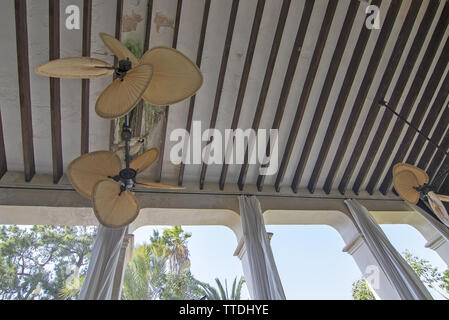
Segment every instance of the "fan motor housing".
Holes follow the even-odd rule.
[[[129,169],[124,169],[120,172],[119,176],[121,181],[125,186],[127,189],[131,189],[134,188],[135,184],[135,179],[137,175],[137,173],[134,169],[128,168]]]

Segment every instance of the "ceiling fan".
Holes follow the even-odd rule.
[[[444,202],[449,202],[449,196],[436,194],[434,185],[430,181],[428,174],[424,171],[412,165],[401,163],[395,165],[393,169],[393,181],[395,189],[403,200],[412,204],[417,204],[421,198],[425,203],[428,204],[437,217],[447,226],[449,227],[449,215],[443,203]]]
[[[132,161],[130,158],[130,141],[132,137],[131,129],[129,125],[129,117],[126,116],[121,138],[126,142],[125,155],[125,166],[122,170],[122,164],[120,159],[115,153],[106,151],[93,152],[82,156],[72,162],[68,167],[67,174],[74,188],[83,196],[92,200],[95,214],[100,223],[105,226],[111,228],[119,228],[131,224],[138,216],[140,209],[136,198],[133,192],[135,187],[139,186],[147,188],[173,190],[180,190],[185,188],[174,186],[149,182],[142,182],[137,180],[137,176],[151,166],[156,160],[158,156],[158,150],[152,149],[147,151]]]
[[[91,79],[105,77],[115,74],[118,78],[106,88],[97,100],[95,110],[100,117],[107,119],[117,119],[129,113],[142,98],[153,106],[166,106],[178,103],[192,96],[201,88],[203,81],[202,73],[192,61],[179,51],[168,47],[155,47],[146,52],[140,61],[120,41],[105,33],[100,33],[100,36],[107,47],[116,55],[119,60],[118,66],[113,66],[102,60],[88,57],[64,58],[51,61],[37,67],[34,71],[39,75],[56,78],[83,79]]]
[[[166,106],[180,102],[194,95],[202,85],[203,81],[202,73],[196,65],[179,51],[166,47],[156,47],[145,53],[140,62],[119,40],[101,32],[100,36],[106,45],[119,59],[118,66],[113,66],[101,60],[87,57],[70,58],[54,60],[37,67],[35,71],[40,75],[57,78],[90,79],[116,75],[116,80],[104,90],[97,101],[95,109],[99,116],[106,119],[115,119],[126,116],[121,135],[124,142],[125,166],[123,167],[119,156],[115,153],[107,151],[93,152],[75,159],[68,167],[67,174],[74,188],[83,196],[92,200],[95,214],[101,224],[110,228],[119,228],[131,224],[137,217],[140,211],[137,199],[133,193],[136,186],[169,190],[182,189],[184,188],[157,183],[137,181],[137,176],[152,165],[158,157],[158,151],[154,149],[149,150],[131,161],[132,137],[129,114],[142,98],[153,106]]]

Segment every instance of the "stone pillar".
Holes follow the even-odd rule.
[[[250,296],[253,291],[253,286],[250,267],[249,266],[248,256],[245,244],[243,239],[240,239],[238,246],[234,254],[234,256],[238,257],[241,260],[244,277],[247,285]],[[273,233],[267,233],[270,241],[271,241],[272,237],[273,237]]]
[[[367,282],[377,299],[382,300],[400,300],[400,297],[377,262],[363,239],[361,235],[359,235],[342,250],[351,255],[355,261]]]
[[[112,295],[112,300],[120,300],[121,296],[122,284],[124,273],[128,264],[132,259],[133,252],[134,246],[134,235],[127,235],[124,239],[120,253],[119,260],[117,266],[116,272],[115,272],[113,288]]]
[[[428,239],[428,243],[424,246],[427,248],[434,250],[442,259],[449,267],[449,243],[437,232],[436,231],[434,235],[432,238]]]

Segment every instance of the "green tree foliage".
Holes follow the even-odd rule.
[[[442,297],[445,299],[449,299],[449,269],[442,273],[428,261],[415,256],[410,251],[406,251],[402,254],[407,262],[427,287],[432,289]],[[353,284],[352,292],[354,300],[374,300],[375,298],[365,280],[363,279]]]
[[[442,273],[438,271],[438,268],[436,268],[428,261],[415,256],[407,250],[404,254],[405,259],[412,268],[420,278],[422,282],[432,289],[445,299],[449,299],[449,289],[447,285],[449,281],[449,269]]]
[[[80,270],[81,275],[85,273],[94,237],[94,228],[37,226],[30,228],[21,228],[14,226],[0,228],[0,299],[5,300],[57,299],[63,298],[74,298],[66,293],[62,295],[61,291],[65,286],[67,280],[75,270]]]
[[[375,296],[374,295],[368,285],[366,281],[367,280],[362,279],[353,284],[352,291],[352,295],[354,300],[376,300]]]
[[[199,281],[194,278],[190,271],[190,263],[187,242],[191,235],[183,231],[181,227],[175,227],[173,228],[164,230],[162,235],[156,231],[153,234],[150,238],[150,243],[142,246],[135,250],[133,261],[128,266],[125,272],[122,294],[122,300],[171,300],[175,299],[192,300],[201,298],[203,294]]]
[[[227,280],[225,280],[225,287],[222,283],[218,278],[215,279],[218,289],[213,287],[208,284],[201,284],[201,287],[205,290],[206,300],[225,300],[229,301],[234,300],[241,300],[241,294],[243,286],[246,282],[242,276],[239,281],[237,277],[234,280],[230,294],[228,290]]]

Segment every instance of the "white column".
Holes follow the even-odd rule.
[[[245,244],[243,239],[240,239],[239,242],[238,246],[234,254],[234,256],[239,258],[241,260],[243,272],[246,284],[250,295],[253,290],[252,278],[250,275],[250,270],[248,256]],[[270,241],[271,241],[272,237],[273,237],[273,233],[267,233]]]
[[[112,300],[120,300],[121,298],[122,284],[125,271],[128,264],[132,259],[133,252],[134,248],[134,235],[127,235],[124,240],[121,249],[116,271],[114,278],[114,281],[112,295]]]
[[[344,248],[343,252],[350,254],[353,258],[374,294],[377,300],[401,300],[395,289],[391,284],[389,280],[378,264],[362,237],[359,234],[355,239]]]
[[[427,248],[434,250],[442,259],[449,267],[449,243],[437,232],[435,232],[434,236],[431,238],[427,238],[428,242],[425,246]]]

